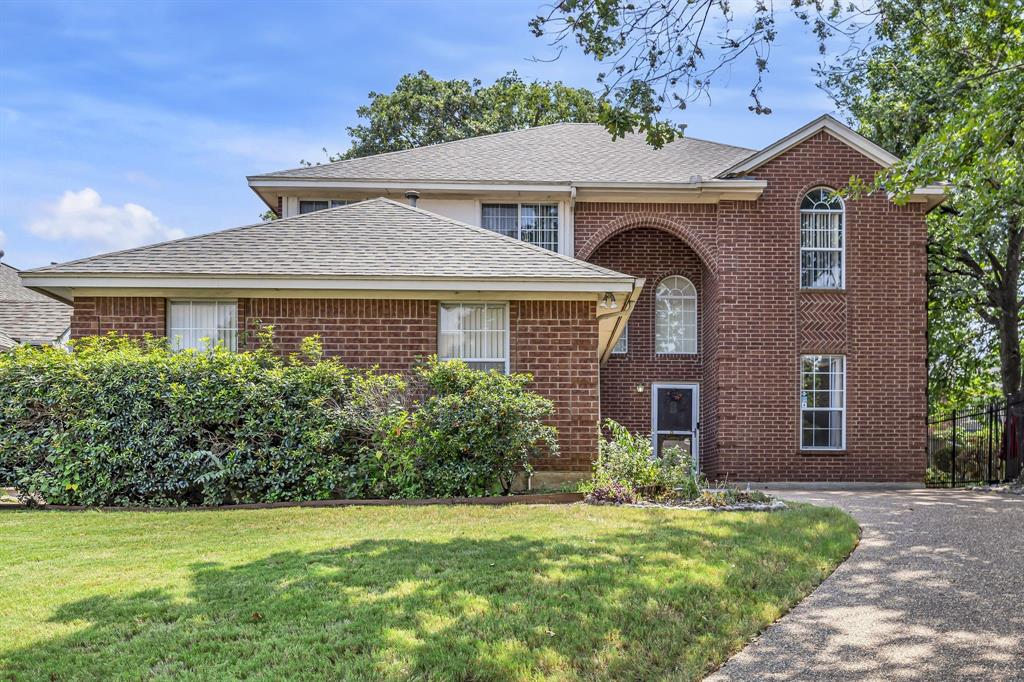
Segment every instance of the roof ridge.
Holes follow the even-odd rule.
[[[516,238],[510,237],[479,226],[475,226],[470,224],[416,207],[401,203],[386,197],[381,197],[377,199],[400,207],[421,213],[453,224],[460,227],[469,229],[475,233],[482,233],[488,236],[493,236],[507,241],[520,247],[524,247],[532,251],[542,253],[547,256],[552,256],[575,265],[580,265],[601,274],[623,274],[588,262],[583,260],[547,249]]]
[[[357,157],[350,159],[341,159],[327,163],[281,170],[268,173],[259,173],[246,178],[265,177],[296,171],[301,171],[317,167],[329,167],[364,158],[377,158],[408,153],[423,149],[433,148],[475,140],[531,131],[565,124],[565,122],[558,122],[549,124],[483,134],[458,139],[432,143],[424,145],[374,154],[363,157]]]

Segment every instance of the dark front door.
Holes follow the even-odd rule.
[[[654,452],[660,457],[676,448],[683,457],[691,458],[695,472],[698,465],[698,416],[699,388],[697,384],[653,384],[652,389],[652,436]]]

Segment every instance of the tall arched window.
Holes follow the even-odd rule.
[[[800,284],[802,288],[842,289],[844,285],[845,215],[843,200],[832,189],[819,187],[807,193],[802,201],[800,210],[801,252],[801,267]]]
[[[697,292],[692,282],[683,276],[669,276],[661,281],[656,289],[655,322],[655,352],[665,354],[689,354],[697,352]]]

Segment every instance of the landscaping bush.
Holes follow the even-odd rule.
[[[516,476],[531,474],[530,458],[542,455],[558,455],[557,431],[543,421],[553,413],[553,402],[526,390],[532,378],[529,374],[505,375],[494,371],[486,372],[472,370],[462,361],[441,362],[431,362],[415,367],[417,391],[423,397],[388,441],[387,451],[407,453],[415,474],[408,477],[422,485],[419,495],[431,497],[474,496],[510,492]]]
[[[427,362],[417,373],[426,386],[410,387],[402,376],[350,369],[335,360],[323,359],[316,338],[305,341],[302,352],[282,359],[267,349],[237,354],[218,347],[205,352],[171,352],[164,340],[135,341],[112,335],[74,341],[72,353],[49,347],[19,347],[0,356],[0,486],[15,487],[23,498],[41,499],[52,504],[115,505],[167,505],[243,503],[333,498],[405,497],[452,494],[487,494],[529,467],[525,459],[553,440],[555,431],[539,422],[551,412],[551,403],[525,390],[530,377],[473,372],[460,363]]]
[[[609,497],[661,499],[659,498],[695,499],[700,493],[700,482],[693,476],[690,459],[677,449],[670,449],[660,458],[653,457],[651,438],[642,434],[633,434],[627,428],[610,419],[603,424],[608,435],[600,434],[598,456],[594,463],[592,478],[582,484],[580,489],[593,501],[612,501]]]

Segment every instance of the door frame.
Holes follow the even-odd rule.
[[[692,410],[693,431],[663,432],[668,435],[691,435],[692,439],[691,455],[692,461],[692,470],[695,476],[700,473],[700,457],[699,444],[700,384],[693,382],[685,383],[651,383],[651,435],[652,453],[657,457],[658,449],[658,442],[660,434],[657,429],[658,403],[658,389],[670,389],[674,388],[687,389],[692,389],[693,393]]]

